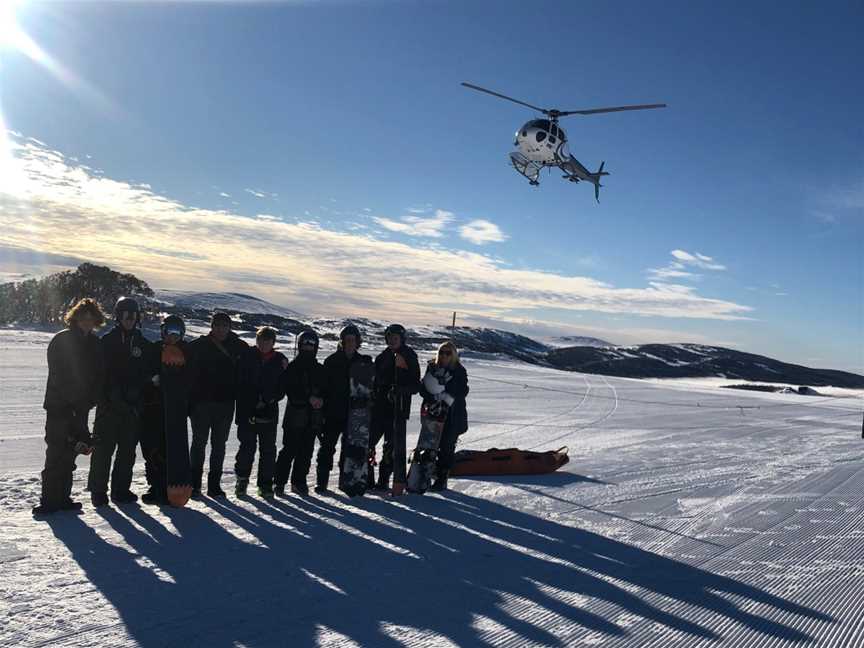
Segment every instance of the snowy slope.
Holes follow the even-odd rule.
[[[174,307],[208,311],[221,310],[232,313],[273,314],[288,318],[304,318],[301,313],[285,307],[276,305],[256,297],[239,293],[214,293],[168,290],[155,290],[155,301]]]
[[[42,444],[45,333],[0,331],[0,520],[0,646],[579,646],[730,646],[752,648],[799,645],[864,646],[864,620],[860,612],[864,557],[864,443],[861,439],[862,398],[809,398],[568,373],[513,361],[468,358],[470,427],[462,447],[570,448],[571,462],[553,476],[454,480],[450,493],[400,499],[291,497],[270,503],[257,499],[195,502],[184,511],[130,505],[33,522],[28,509],[38,499]],[[87,460],[80,459],[73,492],[82,496]],[[134,488],[145,488],[139,463]],[[232,437],[226,466],[237,448]],[[415,438],[416,412],[408,427]]]

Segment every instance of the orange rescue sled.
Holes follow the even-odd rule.
[[[567,446],[554,451],[540,452],[527,451],[514,448],[508,449],[499,449],[493,448],[485,451],[469,450],[458,451],[455,455],[455,463],[449,475],[454,476],[512,475],[552,473],[569,461]]]

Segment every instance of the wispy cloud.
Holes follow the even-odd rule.
[[[442,237],[445,228],[454,218],[453,213],[439,209],[435,211],[433,215],[427,216],[412,215],[396,220],[380,217],[372,218],[376,223],[388,230],[411,236],[437,238]]]
[[[261,199],[268,197],[266,196],[268,195],[263,192],[252,189],[246,188],[244,191],[258,198],[263,198]]]
[[[726,267],[717,263],[710,257],[697,252],[692,254],[685,251],[676,249],[671,252],[671,255],[683,264],[709,270],[717,270],[719,271],[726,270]]]
[[[715,262],[713,258],[699,253],[690,253],[676,248],[670,253],[674,260],[662,268],[651,268],[647,270],[649,278],[661,281],[682,279],[691,280],[700,280],[702,275],[691,270],[696,269],[718,271],[726,270],[725,266]]]
[[[481,245],[493,242],[502,242],[508,238],[495,223],[482,219],[476,219],[460,227],[460,235],[463,239],[467,240],[476,245]]]
[[[748,318],[751,307],[700,295],[694,288],[656,280],[645,287],[618,287],[593,278],[509,265],[504,261],[473,252],[412,245],[354,231],[342,231],[304,220],[247,218],[229,211],[193,208],[143,187],[95,174],[45,146],[12,138],[12,156],[19,181],[0,192],[0,244],[96,261],[140,276],[153,285],[183,289],[248,291],[305,312],[331,314],[361,313],[375,317],[400,317],[408,321],[430,321],[451,310],[481,312],[491,318],[561,309],[571,313],[586,311],[632,315],[729,320]],[[441,210],[430,217],[438,224],[426,230],[421,222],[402,221],[410,230],[439,232],[454,216]],[[163,262],[166,252],[173,258],[170,264]]]

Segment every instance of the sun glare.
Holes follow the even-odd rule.
[[[22,32],[18,24],[16,17],[16,6],[21,3],[17,0],[0,0],[0,48],[17,48],[21,41]]]

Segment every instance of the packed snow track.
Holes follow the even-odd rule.
[[[571,461],[557,473],[537,477],[453,480],[451,492],[398,499],[292,496],[270,502],[256,498],[199,501],[182,510],[129,505],[93,510],[84,489],[88,460],[79,457],[73,494],[86,503],[83,515],[57,514],[48,521],[33,521],[29,508],[38,501],[41,464],[46,333],[0,331],[0,647],[73,646],[581,646],[733,646],[740,648],[787,646],[864,646],[864,442],[861,438],[861,399],[760,393],[566,373],[514,362],[468,359],[470,431],[460,440],[462,448],[519,447],[540,450],[569,446]],[[138,459],[133,490],[144,491],[143,467]],[[415,413],[409,425],[411,447],[419,424]],[[230,469],[237,439],[231,439],[225,466]]]

